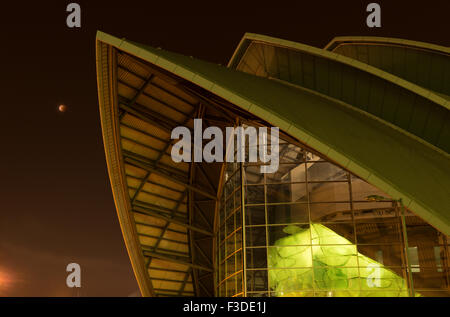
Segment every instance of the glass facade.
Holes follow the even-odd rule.
[[[271,174],[260,173],[261,162],[253,163],[225,163],[221,196],[218,206],[218,216],[216,226],[216,296],[449,296],[449,256],[448,237],[442,234],[415,215],[404,209],[402,205],[371,185],[315,153],[295,144],[280,140],[280,159],[278,171]]]

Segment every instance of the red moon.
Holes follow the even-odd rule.
[[[65,112],[67,108],[65,105],[59,105],[58,109],[60,113],[61,112]]]

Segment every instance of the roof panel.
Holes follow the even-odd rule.
[[[181,85],[176,85],[188,74],[196,74],[188,80],[190,86],[207,91],[217,100],[229,101],[238,109],[248,109],[249,113],[258,116],[269,123],[276,122],[286,128],[284,132],[314,148],[337,163],[347,167],[351,171],[367,180],[374,179],[386,193],[402,199],[412,210],[445,233],[450,232],[450,167],[448,155],[393,125],[341,101],[319,93],[274,79],[266,79],[176,54],[123,41],[126,45],[126,53],[134,55],[137,61],[151,54],[152,60],[148,59],[148,69],[157,68],[168,77],[172,77],[173,86],[167,85],[173,91],[179,90]],[[162,248],[156,253],[135,239],[135,231],[147,225],[149,232],[152,228],[164,238],[168,232],[183,235],[187,241],[192,231],[186,223],[177,222],[165,215],[175,212],[169,208],[155,207],[161,199],[155,198],[148,202],[135,201],[131,205],[130,196],[123,190],[126,186],[124,175],[138,174],[142,181],[147,176],[149,181],[187,193],[189,176],[187,171],[178,170],[173,176],[165,172],[175,172],[167,166],[163,166],[164,171],[154,169],[155,164],[146,157],[138,157],[119,146],[122,141],[117,126],[122,122],[165,140],[170,147],[169,129],[156,128],[156,122],[139,113],[118,118],[119,109],[112,108],[119,95],[109,86],[110,78],[114,78],[114,59],[108,59],[122,49],[108,36],[98,33],[98,62],[99,96],[105,147],[109,171],[117,209],[127,247],[143,294],[166,294],[170,291],[157,288],[146,282],[152,275],[142,275],[150,258],[150,272],[157,269],[175,273],[185,273],[189,280],[191,270],[188,258],[168,257],[177,250],[166,240],[168,249]],[[302,76],[307,81],[314,79],[308,69],[314,73],[314,60],[308,65],[310,58],[296,65],[306,69]],[[150,215],[132,212],[131,208],[147,211]],[[345,87],[346,94],[351,96],[350,87]],[[186,294],[180,289],[172,294]],[[191,96],[194,105],[200,103]],[[128,219],[131,215],[136,226]],[[109,49],[109,54],[104,53],[103,49]],[[120,160],[126,160],[121,166]],[[140,168],[132,167],[136,163]]]
[[[430,90],[445,94],[450,95],[450,85],[446,85],[444,79],[448,73],[450,65],[450,48],[433,44],[392,38],[370,37],[337,37],[330,42],[326,47],[326,49],[369,64],[380,69],[393,74]],[[360,53],[363,50],[367,51],[370,57],[368,60]]]
[[[347,57],[301,44],[260,35],[246,34],[229,64],[239,70],[255,74],[248,69],[243,70],[240,66],[251,61],[256,62],[253,58],[254,51],[271,52],[263,55],[265,59],[261,62],[267,71],[267,77],[274,77],[318,92],[343,101],[350,105],[366,111],[395,125],[395,121],[388,121],[392,116],[384,117],[383,107],[384,103],[384,92],[387,85],[395,89],[390,92],[396,94],[398,98],[405,98],[409,94],[414,95],[421,108],[425,111],[427,117],[436,104],[448,110],[449,106],[445,97],[426,88],[435,89],[430,84],[431,61],[436,58],[440,59],[439,65],[445,70],[446,62],[450,63],[450,58],[445,59],[443,54],[432,55],[423,53],[417,55],[418,61],[414,66],[418,81],[408,81],[402,78],[403,73],[390,73],[394,68],[394,50],[404,51],[404,47],[379,45],[369,45],[350,50],[354,55]],[[428,133],[419,129],[408,130],[407,126],[402,128],[434,146],[438,146],[434,139],[427,138]],[[352,97],[352,90],[354,86],[350,83],[355,80],[362,81],[361,85],[369,90],[358,91],[358,96]],[[404,118],[406,122],[421,120],[418,113],[413,112],[402,112],[402,115],[415,116]],[[450,140],[438,144],[444,152],[450,153]],[[323,62],[317,68],[318,60],[329,62],[329,70],[327,74],[323,72]],[[358,60],[362,55],[368,64],[362,63]],[[285,57],[289,51],[291,57],[288,63]],[[435,126],[435,122],[430,122],[430,126]],[[340,44],[339,48],[346,47]],[[286,71],[287,66],[291,71]]]

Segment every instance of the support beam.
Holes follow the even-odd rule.
[[[130,100],[123,96],[119,95],[118,97],[119,107],[127,111],[129,110],[133,110],[140,113],[144,116],[148,116],[147,120],[148,119],[156,119],[160,120],[157,122],[167,124],[167,128],[171,130],[180,124],[176,121],[144,105],[140,104],[135,101],[132,105]],[[154,124],[155,122],[151,123]]]
[[[189,277],[192,271],[192,266],[186,273],[181,286],[179,290],[179,295],[181,295],[184,291],[185,287],[188,282]]]
[[[129,101],[128,106],[130,106],[130,107],[134,105],[136,101],[139,97],[144,91],[147,86],[151,81],[154,77],[153,73],[152,75],[151,73],[150,76],[146,79],[141,87],[132,99]]]
[[[161,229],[161,230],[164,228],[151,224],[145,223],[137,221],[136,220],[136,225],[140,225],[152,228]],[[168,231],[174,232],[174,233],[186,235],[186,232],[178,231],[180,230],[170,229],[169,227]]]
[[[205,230],[188,224],[181,221],[175,220],[169,217],[165,216],[153,211],[142,208],[138,206],[133,206],[133,211],[135,211],[149,215],[176,224],[184,227],[191,230],[210,236],[213,236],[213,233]]]
[[[180,264],[188,266],[197,269],[209,272],[213,272],[213,270],[214,269],[203,266],[184,261],[175,257],[169,256],[168,256],[154,252],[144,250],[144,254],[151,257],[157,258],[163,260]]]
[[[156,166],[154,161],[146,157],[133,152],[127,150],[123,150],[123,153],[126,163],[130,164],[150,172],[158,173],[162,176],[167,176],[171,177],[180,182],[185,183],[186,181],[186,175],[183,170],[178,169],[166,164],[160,163]]]
[[[186,245],[188,245],[188,243],[184,241],[169,239],[170,238],[165,238],[161,236],[157,236],[144,233],[139,233],[138,231],[138,236],[149,237],[149,238],[160,239],[170,242],[175,243]]]
[[[166,121],[159,115],[155,116],[154,115],[149,113],[149,111],[143,111],[143,109],[137,109],[136,104],[132,107],[128,106],[126,101],[120,102],[119,100],[119,107],[122,109],[147,123],[157,127],[161,129],[170,134],[172,132],[173,128],[169,126],[162,124]]]
[[[145,244],[141,243],[142,249],[144,251],[155,252],[159,252],[157,253],[169,256],[173,256],[186,259],[186,260],[190,259],[188,253],[179,251],[175,251],[170,249],[162,248],[161,247],[157,250],[156,251],[155,247]]]
[[[160,235],[160,237],[155,244],[155,248],[158,248],[162,238],[166,232],[171,222],[167,222],[164,227]],[[187,191],[185,191],[182,196],[179,200],[177,204],[174,209],[175,212],[176,210],[184,199],[187,193]],[[173,217],[175,216],[171,216],[171,219],[175,218]],[[188,245],[189,245],[189,243],[185,243]]]
[[[179,280],[164,278],[151,277],[152,280],[164,281],[169,282],[182,283],[185,281],[183,280]],[[188,284],[192,283],[188,281],[186,283]],[[183,272],[181,273],[186,273],[184,272]]]
[[[212,297],[212,295],[208,289],[206,289],[206,288],[200,280],[199,283],[199,284],[205,293],[210,297]]]
[[[207,181],[211,189],[215,192],[217,192],[217,188],[214,185],[211,179],[204,169],[203,166],[203,164],[199,164],[198,166],[201,173]]]
[[[175,140],[169,139],[171,140],[167,140],[166,144],[162,150],[161,150],[156,159],[154,164],[157,166],[159,165],[162,158],[166,152]],[[144,178],[141,183],[139,187],[136,191],[131,201],[133,203],[135,199],[145,184],[148,180],[151,174],[151,172],[147,172],[146,176]],[[194,109],[186,118],[181,124],[181,126],[182,126],[186,125],[195,113],[196,108],[194,108]]]
[[[156,87],[161,90],[175,98],[191,106],[194,106],[194,104],[178,95],[175,93],[161,86],[154,82],[152,82],[148,83],[152,86]],[[130,73],[136,77],[140,78],[141,80],[145,80],[145,77],[127,68],[123,65],[119,65],[118,68]],[[153,73],[155,73],[150,70],[148,71]]]
[[[161,104],[178,113],[186,116],[187,114],[181,111],[175,107],[171,105],[166,102],[155,97],[150,94],[143,92],[141,92],[140,95],[142,95],[152,100],[157,103]],[[131,89],[136,90],[138,89],[127,82],[120,80],[118,82],[123,85]]]
[[[148,269],[151,270],[165,271],[169,272],[178,273],[183,273],[183,275],[186,271],[179,270],[166,268],[154,267],[149,266]],[[150,259],[150,257],[148,256],[145,258]],[[213,274],[211,273],[206,273],[209,274]]]
[[[187,220],[187,214],[185,213],[180,212],[175,209],[171,209],[164,207],[144,202],[138,200],[132,205],[148,210],[155,212],[157,212],[168,217],[170,217],[176,219],[183,222],[183,221]]]
[[[202,210],[198,205],[197,202],[194,202],[194,210],[197,210],[199,215],[200,215],[202,219],[206,222],[210,230],[211,229],[212,231],[213,227],[212,225],[205,215]]]
[[[126,155],[124,150],[125,162],[136,166],[145,170],[159,175],[165,177],[174,182],[182,185],[189,189],[190,189],[204,196],[212,199],[217,200],[217,197],[213,194],[189,184],[186,182],[178,178],[172,173],[168,171],[163,172],[162,168],[156,168],[150,165],[141,162],[137,160]]]
[[[213,266],[213,264],[211,260],[200,247],[198,244],[199,243],[194,242],[194,246],[196,247],[199,252],[208,263],[211,266]]]
[[[212,100],[211,100],[189,87],[185,86],[178,85],[177,87],[181,89],[186,93],[194,97],[199,99],[206,105],[212,107],[212,108],[220,111],[226,118],[230,123],[234,123],[236,115],[231,112],[228,108]]]

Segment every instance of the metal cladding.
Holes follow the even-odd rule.
[[[277,126],[284,136],[304,145],[380,189],[396,200],[400,199],[407,208],[445,234],[450,234],[450,85],[450,52],[448,48],[402,40],[370,38],[337,38],[323,49],[260,35],[245,34],[227,67],[146,46],[98,32],[96,45],[98,91],[102,129],[107,163],[117,212],[130,259],[143,296],[213,296],[213,232],[223,166],[219,163],[175,163],[171,158],[171,130],[178,126],[193,128],[194,118],[201,118],[209,124],[221,127],[232,126],[240,119],[262,126]]]

